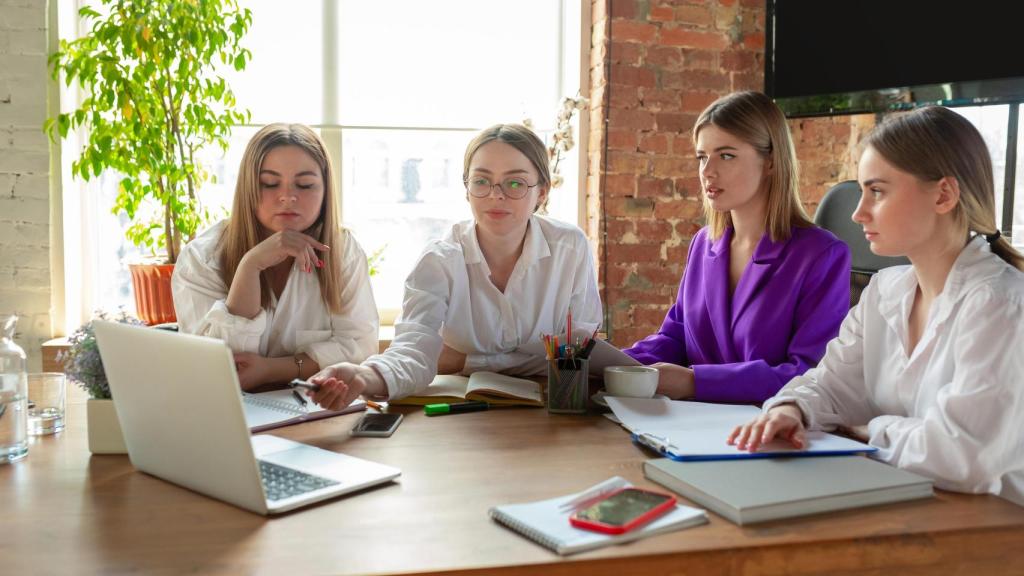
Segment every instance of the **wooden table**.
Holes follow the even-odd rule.
[[[283,436],[402,468],[399,482],[274,518],[264,518],[134,471],[126,456],[90,456],[86,446],[83,404],[69,406],[69,428],[59,436],[33,439],[27,459],[0,468],[0,572],[13,574],[80,573],[270,573],[275,574],[454,573],[587,575],[592,574],[834,574],[1024,574],[1024,509],[992,496],[969,496],[940,492],[935,499],[741,527],[711,514],[711,524],[563,558],[491,522],[486,512],[491,505],[540,499],[571,493],[618,474],[642,486],[655,487],[643,478],[641,464],[649,455],[631,443],[621,429],[601,416],[556,416],[539,409],[513,409],[431,418],[410,408],[405,421],[392,439],[350,438],[347,433],[357,414],[277,430]]]

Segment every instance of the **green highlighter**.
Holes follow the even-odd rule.
[[[489,408],[488,402],[470,401],[469,402],[428,404],[424,406],[424,411],[427,416],[434,416],[486,410]]]

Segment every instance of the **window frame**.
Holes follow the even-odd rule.
[[[67,335],[91,317],[98,299],[96,264],[103,259],[94,240],[98,231],[89,216],[107,208],[101,206],[100,181],[81,182],[70,175],[70,164],[85,141],[83,133],[69,133],[68,138],[53,145],[54,168],[51,173],[55,215],[54,226],[59,228],[54,234],[55,265],[61,268],[62,286],[54,286],[51,300],[54,311],[54,326]],[[343,138],[345,130],[389,130],[464,131],[470,134],[484,127],[365,125],[346,125],[339,121],[344,104],[339,98],[338,43],[333,27],[341,16],[342,7],[337,1],[321,2],[323,34],[323,123],[309,125],[320,132],[335,167],[335,185],[341,199],[344,194]],[[589,99],[591,6],[588,0],[558,0],[558,83],[556,93],[563,97],[578,94]],[[587,150],[589,138],[589,114],[581,113],[576,116],[576,146],[568,158],[577,157],[574,163],[562,162],[563,170],[575,172],[576,194],[576,225],[585,227],[587,156],[580,152]],[[78,15],[79,9],[87,4],[89,0],[64,0],[50,4],[51,38],[73,39],[86,31]],[[51,78],[51,87],[59,97],[59,104],[52,105],[51,113],[75,108],[84,96],[75,85],[70,86]],[[400,309],[378,307],[382,327],[393,323]],[[550,117],[536,120],[553,121],[558,108],[552,108]],[[553,127],[540,122],[537,130],[544,131]],[[258,128],[265,124],[247,124],[239,128]],[[565,92],[570,86],[576,89],[572,95]]]

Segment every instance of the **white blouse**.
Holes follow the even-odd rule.
[[[997,494],[1024,506],[1024,275],[993,254],[984,238],[977,237],[962,250],[948,276],[943,290],[933,303],[924,333],[911,355],[907,356],[908,320],[917,287],[917,278],[909,266],[885,269],[874,277],[842,324],[839,336],[830,342],[819,366],[790,381],[764,408],[791,401],[801,408],[809,429],[831,429],[838,425],[869,425],[870,444],[878,448],[875,458],[934,479],[938,487],[963,492]]]
[[[347,229],[342,234],[342,246],[331,246],[330,256],[338,258],[342,273],[342,309],[339,314],[331,314],[322,299],[318,275],[306,273],[295,264],[279,299],[272,294],[270,306],[251,319],[231,314],[226,305],[228,290],[220,275],[219,240],[227,221],[222,221],[202,233],[185,247],[176,264],[172,279],[172,291],[180,331],[223,339],[234,351],[256,353],[265,357],[279,357],[305,353],[321,367],[344,361],[360,362],[378,350],[379,319],[369,280],[366,255]]]
[[[480,371],[492,371],[524,376],[542,374],[546,368],[546,360],[517,350],[521,346],[541,339],[541,335],[565,332],[567,311],[572,310],[573,333],[594,331],[602,321],[602,310],[593,259],[587,239],[579,228],[534,214],[529,222],[522,252],[502,293],[490,281],[490,271],[481,251],[473,220],[456,224],[445,238],[429,245],[406,280],[403,311],[395,326],[395,337],[387,352],[370,357],[364,364],[374,367],[384,378],[390,398],[399,398],[421,391],[431,382],[437,371],[438,359],[444,344],[467,355],[464,374]]]

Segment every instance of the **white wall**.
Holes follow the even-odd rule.
[[[49,147],[41,128],[46,117],[48,77],[46,62],[47,34],[47,0],[0,0],[0,318],[16,312],[20,317],[16,339],[29,355],[29,371],[40,371],[40,345],[52,335],[51,307]]]

